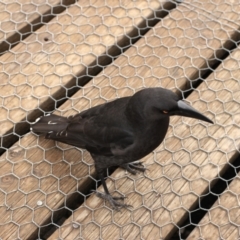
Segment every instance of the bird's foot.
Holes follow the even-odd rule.
[[[139,171],[140,172],[145,172],[147,169],[143,166],[142,162],[138,161],[138,162],[123,164],[120,167],[127,170],[129,172],[135,175],[137,175],[135,174]]]
[[[97,196],[109,202],[113,209],[119,211],[120,211],[121,208],[128,208],[133,206],[130,205],[126,205],[128,204],[121,203],[118,201],[116,200],[123,200],[127,197],[114,197],[109,194],[102,193],[97,191],[92,191],[95,192]]]

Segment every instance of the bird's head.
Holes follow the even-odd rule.
[[[161,118],[175,115],[188,117],[197,119],[211,123],[213,123],[213,121],[208,118],[186,103],[182,100],[180,100],[178,96],[170,90],[162,88],[150,88],[147,94],[149,94],[149,99],[148,97],[149,104],[144,105],[149,109],[150,109],[150,104],[155,116],[157,115]]]

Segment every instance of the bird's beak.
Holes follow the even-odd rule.
[[[205,121],[211,123],[213,123],[214,122],[196,110],[192,107],[185,103],[184,101],[180,100],[176,103],[178,103],[178,109],[177,114],[181,116],[185,116],[187,117],[194,118]]]

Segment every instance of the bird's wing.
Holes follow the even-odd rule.
[[[108,155],[121,154],[120,152],[132,145],[134,141],[134,135],[128,121],[125,116],[125,110],[129,100],[129,97],[126,97],[115,100],[111,102],[99,105],[86,110],[74,116],[67,118],[67,124],[62,131],[48,133],[47,138],[53,139],[59,141],[82,148],[84,148],[93,153],[104,155]]]
[[[133,143],[134,139],[133,135],[130,131],[121,128],[112,124],[108,120],[108,119],[103,116],[94,116],[92,117],[83,119],[84,123],[82,126],[81,133],[86,143],[86,148],[91,151],[94,151],[94,149],[101,152],[102,151],[110,153],[115,148],[123,149],[127,147]],[[79,132],[79,124],[75,122],[70,124],[68,128],[69,132],[74,133]]]
[[[67,127],[60,132],[51,132],[46,135],[46,138],[52,139],[82,148],[84,148],[95,154],[110,155],[114,155],[117,151],[122,150],[128,147],[134,142],[133,134],[129,131],[113,125],[103,116],[96,115],[91,117],[87,117],[83,118],[80,113],[74,117],[68,118],[68,123]]]

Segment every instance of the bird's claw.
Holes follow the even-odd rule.
[[[123,164],[119,167],[121,167],[134,175],[136,175],[138,171],[141,172],[145,172],[147,169],[143,166],[142,162],[138,161],[138,162]]]
[[[123,200],[127,197],[114,197],[109,194],[102,193],[97,191],[92,191],[95,192],[97,196],[109,202],[113,209],[119,211],[120,211],[121,208],[128,208],[133,206],[129,205],[122,203],[121,203],[116,200]]]

